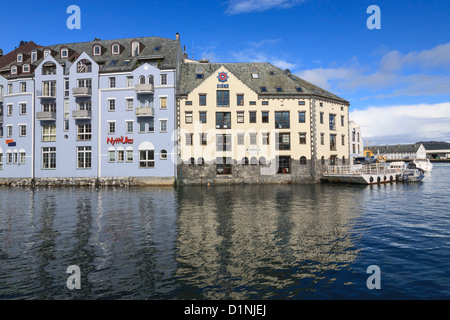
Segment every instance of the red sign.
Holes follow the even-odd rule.
[[[133,143],[133,139],[130,139],[127,137],[120,136],[122,137],[116,138],[108,137],[107,140],[107,144],[111,143],[112,145],[120,143],[125,144],[131,144]]]

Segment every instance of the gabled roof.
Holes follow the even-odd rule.
[[[178,95],[187,95],[213,73],[223,66],[232,73],[262,98],[282,98],[280,97],[290,98],[302,96],[309,96],[313,95],[321,98],[334,100],[349,105],[349,102],[327,91],[304,80],[290,73],[290,70],[283,70],[269,63],[183,63],[181,67],[181,74],[180,85]],[[196,71],[199,67],[203,68],[203,79],[197,78]],[[255,72],[258,76],[256,77],[252,76]],[[261,90],[263,86],[266,90]]]
[[[396,145],[376,146],[372,146],[367,149],[371,150],[374,154],[380,153],[380,154],[401,153],[416,153],[419,149],[422,144],[407,144],[405,145]]]
[[[36,44],[32,41],[29,41],[16,49],[0,57],[0,68],[2,68],[16,61],[18,52],[19,53],[29,53],[33,50],[38,48],[42,48],[42,46]]]

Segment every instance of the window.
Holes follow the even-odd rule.
[[[127,121],[126,122],[126,133],[133,133],[133,123],[135,123],[131,120]]]
[[[140,53],[140,43],[136,41],[134,42],[132,42],[131,51],[133,57],[136,56],[138,56]]]
[[[92,72],[92,65],[90,61],[85,59],[81,60],[77,63],[77,73],[85,73]]]
[[[7,164],[13,163],[12,162],[12,152],[8,150],[7,153]]]
[[[116,158],[115,160],[115,153],[116,153],[114,148],[110,148],[108,151],[108,162],[115,162]]]
[[[8,84],[8,91],[7,89],[8,94],[12,94],[13,92],[13,86],[10,82],[10,84]]]
[[[115,99],[109,99],[108,102],[108,111],[115,111]]]
[[[0,170],[4,169],[3,168],[3,153],[0,153]]]
[[[303,89],[300,87],[296,87],[297,92],[303,92]],[[300,103],[299,102],[299,104],[300,104]]]
[[[124,162],[124,151],[122,147],[119,147],[117,150],[117,162]]]
[[[139,128],[139,133],[154,132],[154,120],[152,119],[148,119],[150,120],[141,120],[138,122]]]
[[[192,105],[192,101],[185,101],[185,105],[187,106],[191,106]]]
[[[276,87],[276,91],[278,92],[282,92],[282,88],[280,87]]]
[[[326,144],[324,142],[324,135],[326,134],[322,133],[320,135],[320,139],[321,145],[322,145]]]
[[[49,112],[56,113],[56,103],[44,103],[40,106],[42,107],[42,112]]]
[[[199,114],[200,123],[205,123],[207,122],[206,111],[200,111]]]
[[[322,112],[320,112],[320,124],[323,124],[324,122],[324,113]]]
[[[91,146],[80,146],[82,147],[77,147],[77,168],[80,169],[90,169],[92,166],[92,153]]]
[[[167,85],[167,74],[162,74],[161,73],[160,78],[161,85]]]
[[[131,147],[127,147],[126,152],[126,162],[133,162],[133,149]]]
[[[66,48],[62,48],[60,54],[61,52],[61,57],[63,58],[67,58],[69,54],[69,50]]]
[[[91,106],[92,102],[89,100],[85,101],[79,101],[77,104],[77,110],[90,111],[91,111]]]
[[[237,136],[237,144],[240,145],[244,145],[244,133],[238,133]]]
[[[93,48],[93,55],[96,56],[97,56],[101,55],[101,47],[99,45],[95,45]]]
[[[167,160],[168,156],[167,155],[167,151],[165,150],[161,150],[160,153],[160,159],[163,160]]]
[[[42,84],[42,96],[49,97],[56,97],[56,81],[44,81]]]
[[[7,128],[7,136],[8,138],[12,137],[12,125],[8,125]]]
[[[307,160],[305,156],[301,156],[303,157],[300,157],[300,164],[302,165],[306,165],[307,164]]]
[[[230,134],[217,134],[216,137],[216,151],[231,151],[232,142]]]
[[[244,106],[244,95],[240,94],[238,94],[237,97],[237,106]]]
[[[49,49],[45,49],[44,52],[44,58],[48,56],[49,55],[51,55],[51,50]]]
[[[126,110],[131,111],[129,110],[133,110],[133,98],[127,98],[126,101]]]
[[[206,163],[205,162],[203,157],[199,157],[197,163],[198,165],[202,166]]]
[[[228,107],[229,105],[229,91],[227,90],[217,90],[217,106],[220,107]]]
[[[256,111],[250,111],[249,114],[249,121],[250,123],[254,123],[258,122],[256,120]]]
[[[278,136],[276,140],[276,150],[290,150],[290,133],[277,133]]]
[[[43,125],[42,128],[42,140],[43,142],[56,141],[56,125]]]
[[[63,130],[65,131],[69,131],[69,120],[64,120],[63,125],[64,126]]]
[[[249,105],[256,105],[256,101],[249,101]]]
[[[343,133],[341,136],[341,142],[344,147],[345,145],[345,136]]]
[[[244,123],[244,113],[243,111],[239,111],[238,113],[237,111],[237,123]]]
[[[250,160],[250,165],[257,165],[258,163],[257,158],[255,157],[251,157]]]
[[[154,168],[154,150],[139,150],[139,167],[142,168]]]
[[[160,132],[167,132],[167,120],[163,119],[165,120],[160,120]]]
[[[24,64],[22,67],[22,72],[25,73],[29,73],[30,71],[30,65],[28,64]]]
[[[78,125],[77,136],[77,140],[82,141],[87,141],[91,140],[92,134],[91,124],[89,123],[85,123],[87,124],[80,124]]]
[[[204,146],[205,145],[207,145],[207,133],[200,133],[200,144]]]
[[[127,79],[127,87],[130,88],[134,86],[134,81],[132,76],[128,76]]]
[[[192,140],[193,134],[191,133],[186,133],[185,136],[186,146],[192,146],[193,144],[193,138]]]
[[[305,123],[306,121],[306,112],[304,111],[299,111],[299,123]]]
[[[26,125],[19,125],[19,136],[25,137],[26,135]]]
[[[200,94],[199,97],[199,105],[202,106],[206,106],[206,94]]]
[[[330,150],[332,151],[336,151],[336,135],[334,134],[330,134]]]
[[[43,147],[42,150],[42,169],[55,169],[56,167],[56,147]]]
[[[275,128],[289,128],[290,126],[289,115],[289,111],[278,111],[276,112],[275,113]]]
[[[266,92],[267,90],[268,89],[264,86],[262,87],[260,87],[261,92]]]
[[[300,133],[299,134],[299,144],[306,144],[306,132],[302,132]]]
[[[56,65],[54,63],[48,62],[42,66],[42,75],[55,75],[56,73]]]
[[[336,115],[332,114],[330,114],[329,117],[329,129],[332,130],[336,130],[336,125],[335,121]]]
[[[249,160],[248,157],[243,157],[241,161],[241,164],[244,165],[248,165],[249,164]]]
[[[119,44],[113,44],[111,48],[112,54],[119,54],[120,52],[120,48]]]
[[[114,77],[109,77],[109,88],[115,88],[116,86],[116,78]]]
[[[31,53],[31,63],[33,63],[37,61],[37,51],[35,50],[34,49]]]
[[[289,174],[290,172],[290,157],[288,156],[279,156],[278,159],[278,168],[277,173],[280,174]]]
[[[16,73],[17,75],[17,66],[13,65],[11,68],[11,74],[15,75]]]
[[[25,115],[27,111],[27,104],[25,103],[20,103],[19,106],[19,111],[20,115]]]
[[[262,100],[261,105],[268,106],[269,105],[269,101],[263,101]]]
[[[298,105],[305,105],[305,101],[298,101]]]
[[[216,158],[216,174],[219,175],[231,174],[232,166],[232,162],[231,158],[227,157],[219,157],[221,158]]]
[[[269,123],[269,112],[267,111],[262,111],[262,123]]]
[[[92,88],[92,79],[90,78],[86,78],[84,79],[78,79],[77,82],[77,86],[80,87],[88,88]]]
[[[160,109],[167,109],[167,97],[160,97]]]
[[[265,132],[266,133],[262,133],[262,144],[265,145],[269,145],[269,133]]]
[[[250,135],[250,145],[256,145],[257,143],[257,133],[252,133],[248,134]]]
[[[193,118],[192,111],[189,111],[185,112],[185,123],[187,124],[191,124],[193,122]]]
[[[12,104],[8,104],[7,107],[7,116],[12,116],[13,112],[13,106]]]
[[[231,129],[231,112],[216,112],[216,129]]]
[[[23,61],[23,56],[20,52],[18,55],[17,53],[17,62],[20,63]]]
[[[108,121],[108,134],[115,134],[116,124],[116,122],[114,121]]]

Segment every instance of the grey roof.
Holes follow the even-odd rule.
[[[64,64],[68,61],[70,62],[75,60],[84,52],[92,58],[95,62],[99,64],[101,73],[111,72],[130,71],[136,68],[143,62],[155,62],[160,69],[173,69],[176,67],[177,51],[180,47],[179,40],[174,40],[157,37],[141,37],[137,38],[132,38],[108,40],[100,40],[96,39],[89,42],[67,43],[46,46],[36,49],[40,52],[38,61],[31,63],[29,54],[22,64],[17,64],[20,66],[26,63],[31,64],[31,69],[31,73],[25,76],[33,75],[34,68],[39,65],[43,59],[43,53],[45,49],[52,49],[52,55],[59,64]],[[140,54],[136,57],[132,57],[131,50],[131,43],[135,41],[140,42]],[[111,48],[114,43],[120,44],[121,49],[121,53],[117,55],[112,55]],[[93,46],[97,44],[102,47],[102,54],[99,56],[93,56]],[[60,49],[66,46],[70,50],[68,58],[62,58],[60,54]],[[14,61],[3,67],[8,68],[17,63]],[[9,78],[24,77],[20,74],[16,76],[9,76]],[[114,65],[110,65],[112,61],[116,61]],[[131,60],[127,63],[123,63],[127,60]]]
[[[250,88],[259,94],[260,98],[271,98],[309,96],[313,95],[325,99],[336,100],[349,106],[349,102],[325,90],[302,79],[290,73],[290,70],[283,70],[269,63],[183,63],[181,66],[181,74],[180,85],[178,95],[186,95],[203,82],[206,78],[215,73],[222,65],[226,68]],[[199,66],[203,68],[203,79],[198,79],[196,75],[196,70]],[[257,69],[258,78],[252,77],[252,67]],[[265,92],[260,88],[265,87]]]
[[[379,154],[398,153],[416,153],[420,147],[422,145],[420,144],[408,144],[404,145],[394,145],[376,146],[372,146],[367,149],[371,150],[374,154],[381,153]]]
[[[450,143],[442,142],[424,142],[422,143],[427,151],[438,150],[450,150]]]

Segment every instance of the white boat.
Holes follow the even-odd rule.
[[[422,169],[418,168],[414,164],[410,164],[407,169],[404,170],[401,174],[397,176],[398,181],[405,182],[417,182],[421,181],[425,177],[424,172]]]
[[[397,177],[403,170],[397,169],[392,169],[386,164],[372,164],[368,165],[357,165],[349,166],[345,165],[339,166],[329,166],[327,170],[323,175],[324,180],[334,183],[363,184],[369,185],[373,184],[390,183],[395,182]]]
[[[416,166],[416,167],[421,169],[426,172],[430,172],[432,169],[433,165],[430,161],[430,160],[426,158],[427,159],[417,159],[413,160],[413,162]]]
[[[402,171],[406,169],[407,169],[407,163],[406,163],[403,161],[397,161],[389,163],[389,167],[392,169],[399,170],[397,171]]]

